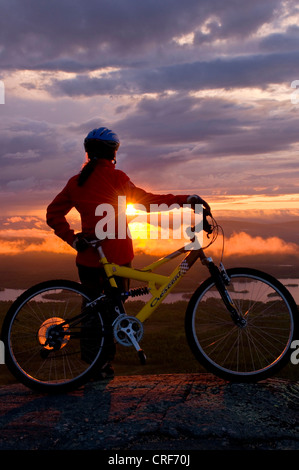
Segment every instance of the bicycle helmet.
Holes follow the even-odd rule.
[[[87,152],[89,148],[89,144],[94,144],[97,142],[106,145],[111,148],[117,151],[120,145],[120,141],[116,133],[115,133],[111,130],[105,127],[100,127],[100,128],[92,130],[86,137],[84,141],[84,147]]]

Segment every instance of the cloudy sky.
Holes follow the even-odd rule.
[[[135,184],[154,192],[196,193],[207,199],[219,213],[229,209],[240,215],[246,210],[277,210],[276,214],[299,216],[299,168],[298,161],[299,139],[299,40],[299,9],[297,1],[223,0],[75,0],[1,0],[0,33],[0,78],[5,90],[5,103],[0,105],[1,160],[0,187],[2,216],[43,216],[45,208],[72,175],[79,171],[84,159],[83,138],[94,127],[109,126],[119,135],[121,142],[117,166],[128,173]]]

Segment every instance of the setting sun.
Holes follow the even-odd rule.
[[[126,210],[126,214],[129,215],[135,215],[137,214],[137,210],[135,208],[133,204],[128,204]]]

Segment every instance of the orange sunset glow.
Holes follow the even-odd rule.
[[[55,236],[45,223],[37,210],[38,216],[18,216],[8,217],[0,232],[1,241],[0,254],[15,254],[27,252],[46,252],[75,254],[74,250],[67,244]],[[230,202],[212,204],[213,214],[219,222],[226,219],[250,220],[254,218],[262,221],[267,228],[267,222],[280,222],[282,216],[280,212],[284,210],[287,201],[290,221],[297,218],[299,211],[297,197],[288,198],[287,196],[277,199],[276,204],[272,197],[254,198],[249,199],[245,196],[237,198],[232,197]],[[128,217],[130,231],[133,241],[136,254],[141,252],[158,256],[163,256],[187,244],[188,238],[185,232],[175,233],[170,230],[166,239],[162,231],[156,227],[152,227],[147,221],[147,214],[135,208],[133,204],[128,204],[126,213]],[[289,254],[299,255],[299,246],[295,238],[290,242],[285,241],[269,230],[268,235],[259,236],[258,233],[252,235],[241,230],[239,233],[233,233],[226,237],[226,253],[229,255],[250,253],[255,254],[263,253],[274,254],[280,251]],[[80,231],[80,218],[76,210],[72,210],[67,218],[71,226]],[[210,252],[218,254],[222,245],[219,241],[209,248]],[[203,244],[209,243],[205,237]]]

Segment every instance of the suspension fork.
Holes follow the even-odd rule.
[[[216,266],[211,258],[206,258],[202,249],[200,255],[202,264],[206,265],[209,270],[211,276],[215,283],[215,285],[223,301],[226,308],[230,314],[233,321],[237,326],[242,327],[246,326],[246,320],[239,314],[237,309],[226,287],[229,285],[230,279],[222,263],[220,263],[220,269]]]

